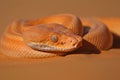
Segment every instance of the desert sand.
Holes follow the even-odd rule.
[[[31,80],[35,79],[39,79],[48,80],[46,79],[55,80],[79,80],[80,79],[85,80],[102,80],[100,79],[109,80],[119,80],[120,78],[119,76],[120,72],[120,50],[118,49],[112,49],[108,51],[103,51],[102,53],[98,54],[73,54],[62,57],[58,57],[42,59],[17,59],[9,58],[2,56],[0,58],[0,74],[2,79],[7,80],[5,79],[15,80],[19,80],[24,79],[24,80],[28,79]]]
[[[51,80],[120,80],[120,50],[119,48],[114,46],[112,49],[105,51],[100,52],[99,54],[93,53],[88,54],[83,52],[84,53],[74,52],[66,56],[55,57],[51,58],[39,59],[29,59],[13,58],[7,57],[1,54],[0,55],[0,80]],[[12,0],[7,1],[3,0],[4,1],[0,1],[0,11],[1,9],[0,18],[0,37],[8,24],[15,20],[20,19],[34,19],[53,14],[62,13],[72,13],[78,16],[89,17],[111,17],[115,18],[115,17],[120,19],[120,9],[119,0],[113,1],[115,0],[107,0],[102,1],[93,0],[89,1],[87,0],[77,1],[63,0],[57,1],[53,0],[49,1],[48,0],[44,1],[35,0],[37,1],[22,0],[18,1]],[[117,34],[116,36],[115,34],[116,40],[115,44],[119,44],[120,42],[120,38]],[[114,32],[119,33],[120,29],[119,27],[116,31],[115,27],[109,29]]]

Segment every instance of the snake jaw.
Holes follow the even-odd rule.
[[[28,47],[29,46],[34,49],[42,51],[55,52],[70,52],[75,50],[82,46],[82,42],[80,41],[75,42],[77,43],[73,43],[72,41],[71,46],[58,47],[58,46],[51,45],[40,43],[32,42],[28,43]],[[70,44],[70,43],[69,42],[69,44]]]
[[[27,45],[34,49],[42,51],[55,52],[70,52],[75,50],[79,48],[79,47],[74,46],[74,47],[69,48],[65,49],[67,48],[61,48],[54,46],[45,45],[37,43],[32,42]]]

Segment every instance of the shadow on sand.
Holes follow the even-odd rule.
[[[113,43],[112,48],[119,49],[120,49],[120,36],[114,33],[112,33],[113,37]]]
[[[100,50],[96,48],[97,47],[84,40],[83,41],[83,47],[82,47],[77,50],[73,52],[67,53],[70,54],[100,54],[102,52]],[[113,37],[113,44],[111,48],[109,49],[120,49],[120,36],[114,33],[112,33]],[[86,33],[85,32],[85,34],[86,34]]]

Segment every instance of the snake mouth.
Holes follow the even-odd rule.
[[[29,46],[34,49],[42,51],[55,52],[70,52],[75,50],[79,48],[78,46],[75,46],[67,48],[61,48],[54,46],[50,46],[46,44],[39,43],[31,42],[32,43],[28,43],[28,47]]]

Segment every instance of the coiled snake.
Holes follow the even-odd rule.
[[[89,43],[93,45],[96,49],[103,50],[105,50],[111,48],[113,41],[113,37],[111,33],[104,23],[96,19],[90,18],[78,18],[77,16],[70,14],[57,14],[59,15],[54,15],[46,17],[41,18],[36,20],[22,20],[16,21],[10,24],[5,31],[2,36],[0,42],[0,48],[2,53],[8,56],[15,57],[20,57],[39,58],[50,57],[60,55],[64,55],[65,53],[73,51],[83,47],[84,44],[83,41],[84,40]],[[84,25],[87,24],[87,26]]]

